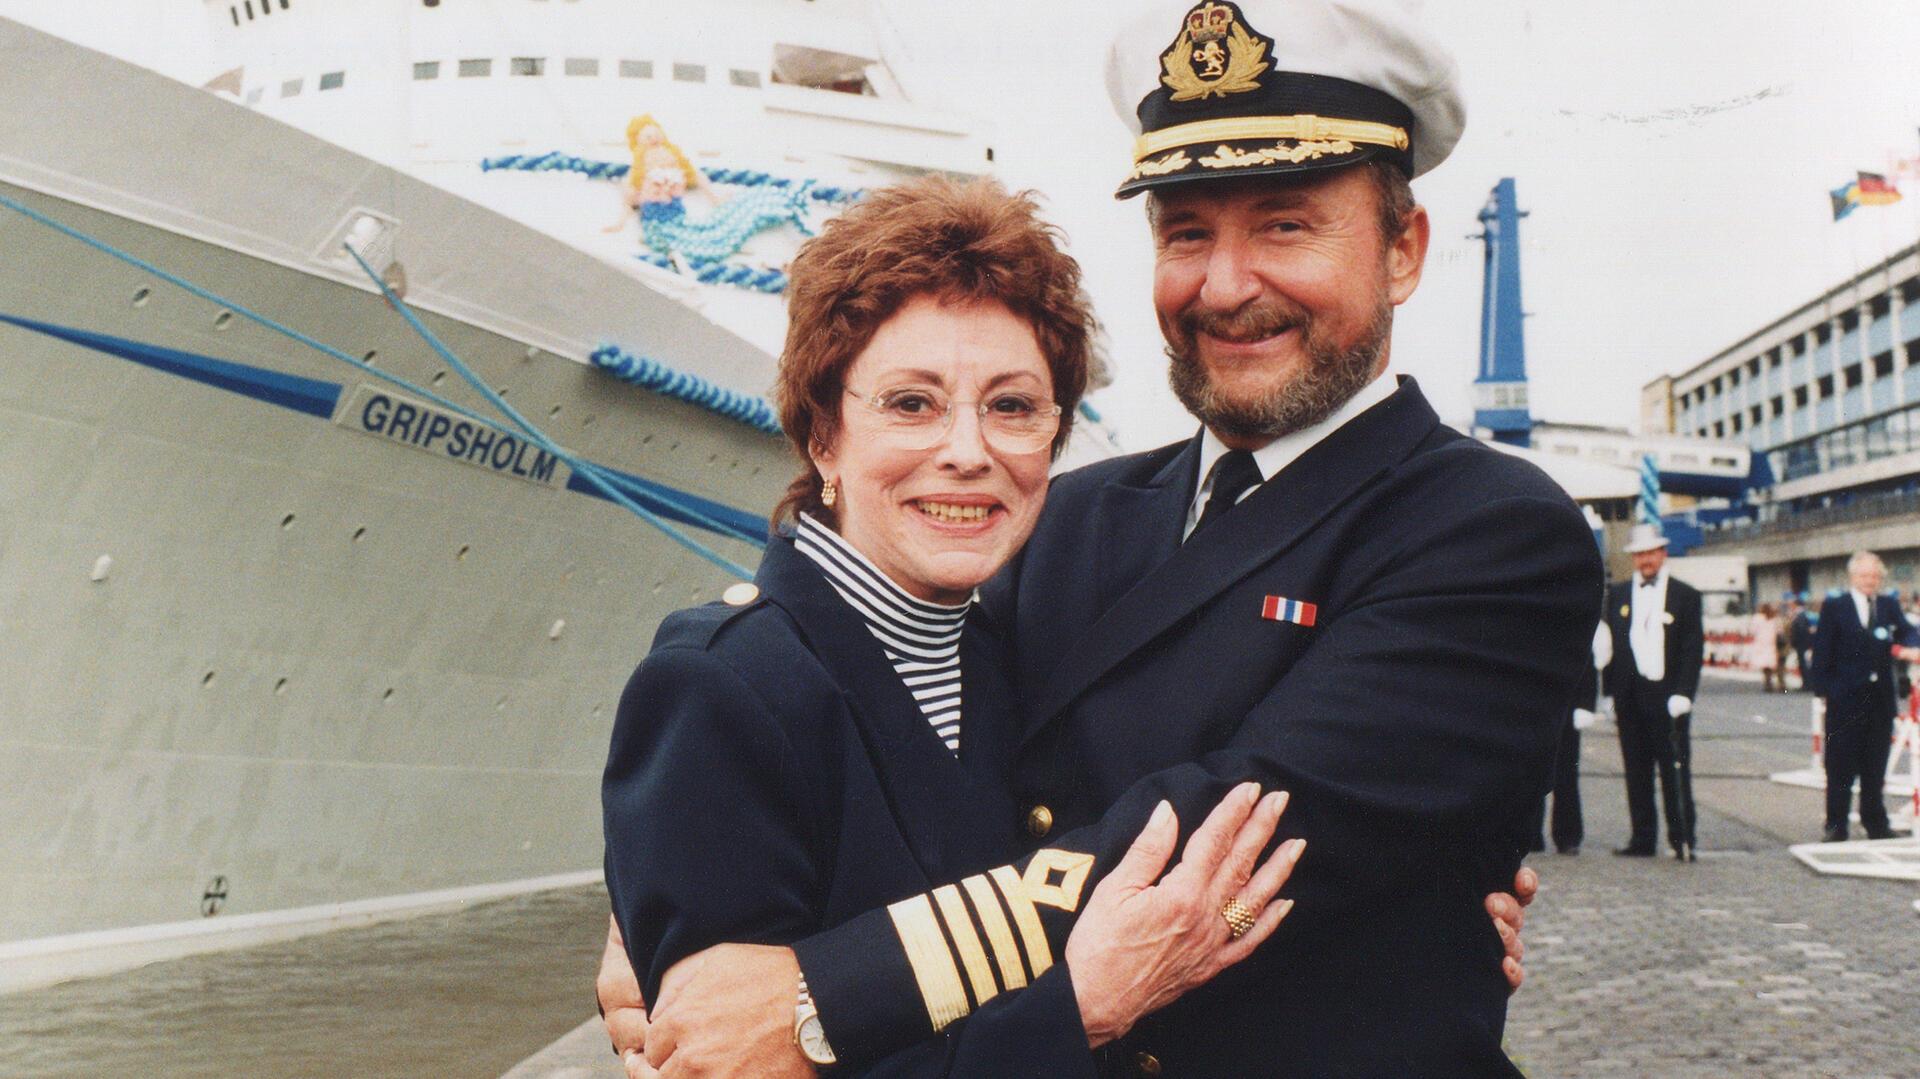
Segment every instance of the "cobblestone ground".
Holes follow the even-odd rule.
[[[1529,860],[1544,880],[1526,927],[1528,982],[1513,1002],[1508,1027],[1509,1052],[1530,1076],[1787,1077],[1909,1077],[1920,1075],[1920,916],[1912,906],[1920,891],[1908,883],[1820,876],[1793,859],[1785,846],[1818,838],[1821,794],[1765,782],[1766,773],[1807,764],[1806,696],[1765,696],[1752,685],[1711,679],[1702,688],[1694,736],[1702,859],[1695,864],[1611,856],[1628,834],[1616,735],[1606,723],[1584,736],[1582,784],[1587,837],[1580,856],[1537,855]]]

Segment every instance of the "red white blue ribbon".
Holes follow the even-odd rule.
[[[1269,595],[1264,598],[1261,617],[1267,620],[1287,622],[1309,627],[1314,626],[1317,616],[1317,604],[1289,599],[1279,596]]]

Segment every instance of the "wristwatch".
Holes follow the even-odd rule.
[[[794,1034],[795,1041],[803,1054],[809,1061],[817,1065],[830,1065],[836,1063],[836,1057],[826,1038],[818,1013],[802,972],[798,982],[798,995],[795,1013]]]

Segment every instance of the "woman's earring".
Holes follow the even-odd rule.
[[[831,508],[837,500],[837,485],[835,481],[828,480],[823,482],[820,498],[823,506]]]

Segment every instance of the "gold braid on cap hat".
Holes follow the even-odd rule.
[[[1144,133],[1135,139],[1133,160],[1137,163],[1166,150],[1199,144],[1257,139],[1340,140],[1384,146],[1403,151],[1408,148],[1410,140],[1405,128],[1378,122],[1341,119],[1307,114],[1288,116],[1264,116],[1225,118],[1191,122]]]

